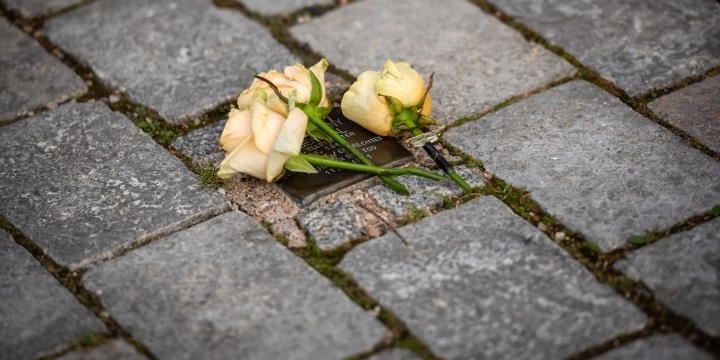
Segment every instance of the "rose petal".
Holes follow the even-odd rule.
[[[357,80],[344,95],[341,102],[341,108],[344,116],[376,134],[384,136],[392,135],[392,117],[385,102],[379,98],[375,93],[375,85],[382,73],[375,71],[366,71],[359,76]]]
[[[257,148],[251,138],[248,137],[244,142],[237,147],[230,153],[226,157],[220,164],[220,168],[217,174],[219,177],[224,179],[232,177],[235,173],[240,172],[245,173],[260,179],[266,179],[266,169],[268,160],[268,156]]]
[[[252,131],[255,144],[263,153],[268,154],[270,151],[273,143],[285,120],[283,116],[273,111],[267,109],[263,103],[258,99],[253,105],[252,110]]]
[[[276,138],[270,151],[267,165],[266,178],[269,182],[275,180],[282,172],[285,163],[291,156],[297,156],[300,152],[308,122],[307,115],[297,107],[291,110],[287,119],[284,123]]]
[[[220,137],[219,142],[223,149],[227,152],[231,152],[248,137],[252,135],[252,112],[249,110],[240,111],[236,109],[232,109],[229,114],[229,118]]]
[[[377,82],[374,89],[377,94],[385,95],[394,97],[401,101],[405,107],[417,106],[426,90],[425,82],[418,72],[412,69],[408,63],[404,62],[395,63],[389,60],[384,65],[384,70],[381,77]]]

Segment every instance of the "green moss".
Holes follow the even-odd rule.
[[[103,343],[106,339],[105,335],[95,332],[89,332],[91,333],[86,333],[81,336],[78,340],[78,344],[83,348],[91,348]]]
[[[411,335],[407,335],[393,342],[394,347],[408,349],[414,352],[419,355],[425,360],[431,360],[440,359],[433,355],[429,348],[424,344],[416,337]]]
[[[208,189],[215,190],[222,187],[225,187],[228,181],[220,178],[217,174],[218,170],[213,164],[207,163],[202,166],[193,166],[192,170],[200,177],[201,183],[201,187]]]

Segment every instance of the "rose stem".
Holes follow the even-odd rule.
[[[342,161],[300,153],[300,156],[312,165],[323,166],[370,173],[378,175],[415,175],[424,177],[436,181],[440,181],[448,179],[445,176],[413,167],[403,168],[387,168],[360,164]]]
[[[354,156],[360,162],[365,165],[373,167],[375,166],[371,161],[350,144],[322,120],[313,116],[308,116],[309,121],[315,126],[328,135],[333,140],[337,143],[344,149]],[[405,194],[409,194],[409,192],[405,186],[393,179],[381,174],[378,174],[379,178],[392,189]]]
[[[423,148],[434,161],[440,169],[444,172],[467,193],[472,189],[456,172],[454,168],[434,146],[431,142],[426,142],[423,146]],[[411,129],[411,133],[415,136],[419,136],[423,134],[417,127],[417,126],[412,120],[408,119],[405,124]]]

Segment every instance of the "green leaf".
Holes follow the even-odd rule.
[[[393,117],[397,116],[398,114],[402,113],[405,108],[402,102],[396,98],[389,96],[379,94],[379,96],[383,96],[385,100],[389,110]]]
[[[434,125],[438,125],[437,121],[433,118],[427,115],[425,115],[421,114],[418,121],[418,124],[420,128],[426,128],[427,126]]]
[[[138,122],[136,126],[142,129],[147,128],[151,125],[149,124],[148,123],[143,121],[144,122]]]
[[[720,214],[720,205],[717,205],[707,213],[707,215],[714,216]]]
[[[637,236],[632,236],[627,239],[627,242],[631,244],[638,245],[642,245],[648,243],[653,240],[654,240],[654,237],[649,235],[644,236],[640,235],[635,235]]]
[[[313,166],[300,156],[292,156],[285,164],[285,168],[290,171],[308,173],[318,173]]]
[[[311,79],[311,92],[310,99],[308,103],[311,107],[317,107],[322,99],[322,86],[317,78],[313,72],[309,70],[309,74]]]
[[[332,108],[330,107],[316,107],[314,112],[317,118],[322,119],[326,118],[328,115],[332,110]]]
[[[293,90],[290,95],[287,103],[286,106],[287,111],[289,112],[296,106],[297,96],[297,91],[295,90]]]

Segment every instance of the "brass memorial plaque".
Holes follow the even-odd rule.
[[[330,114],[328,124],[352,145],[368,157],[375,165],[387,167],[399,166],[414,160],[412,154],[407,150],[393,137],[381,137],[345,118],[339,108],[334,108]],[[352,171],[316,166],[318,173],[312,174],[287,172],[284,178],[275,183],[278,188],[300,205],[306,205],[322,197],[349,186],[357,183],[374,175]],[[306,137],[302,146],[302,152],[332,158],[339,160],[359,163],[353,156],[336,144],[322,141],[316,141],[310,137]]]

